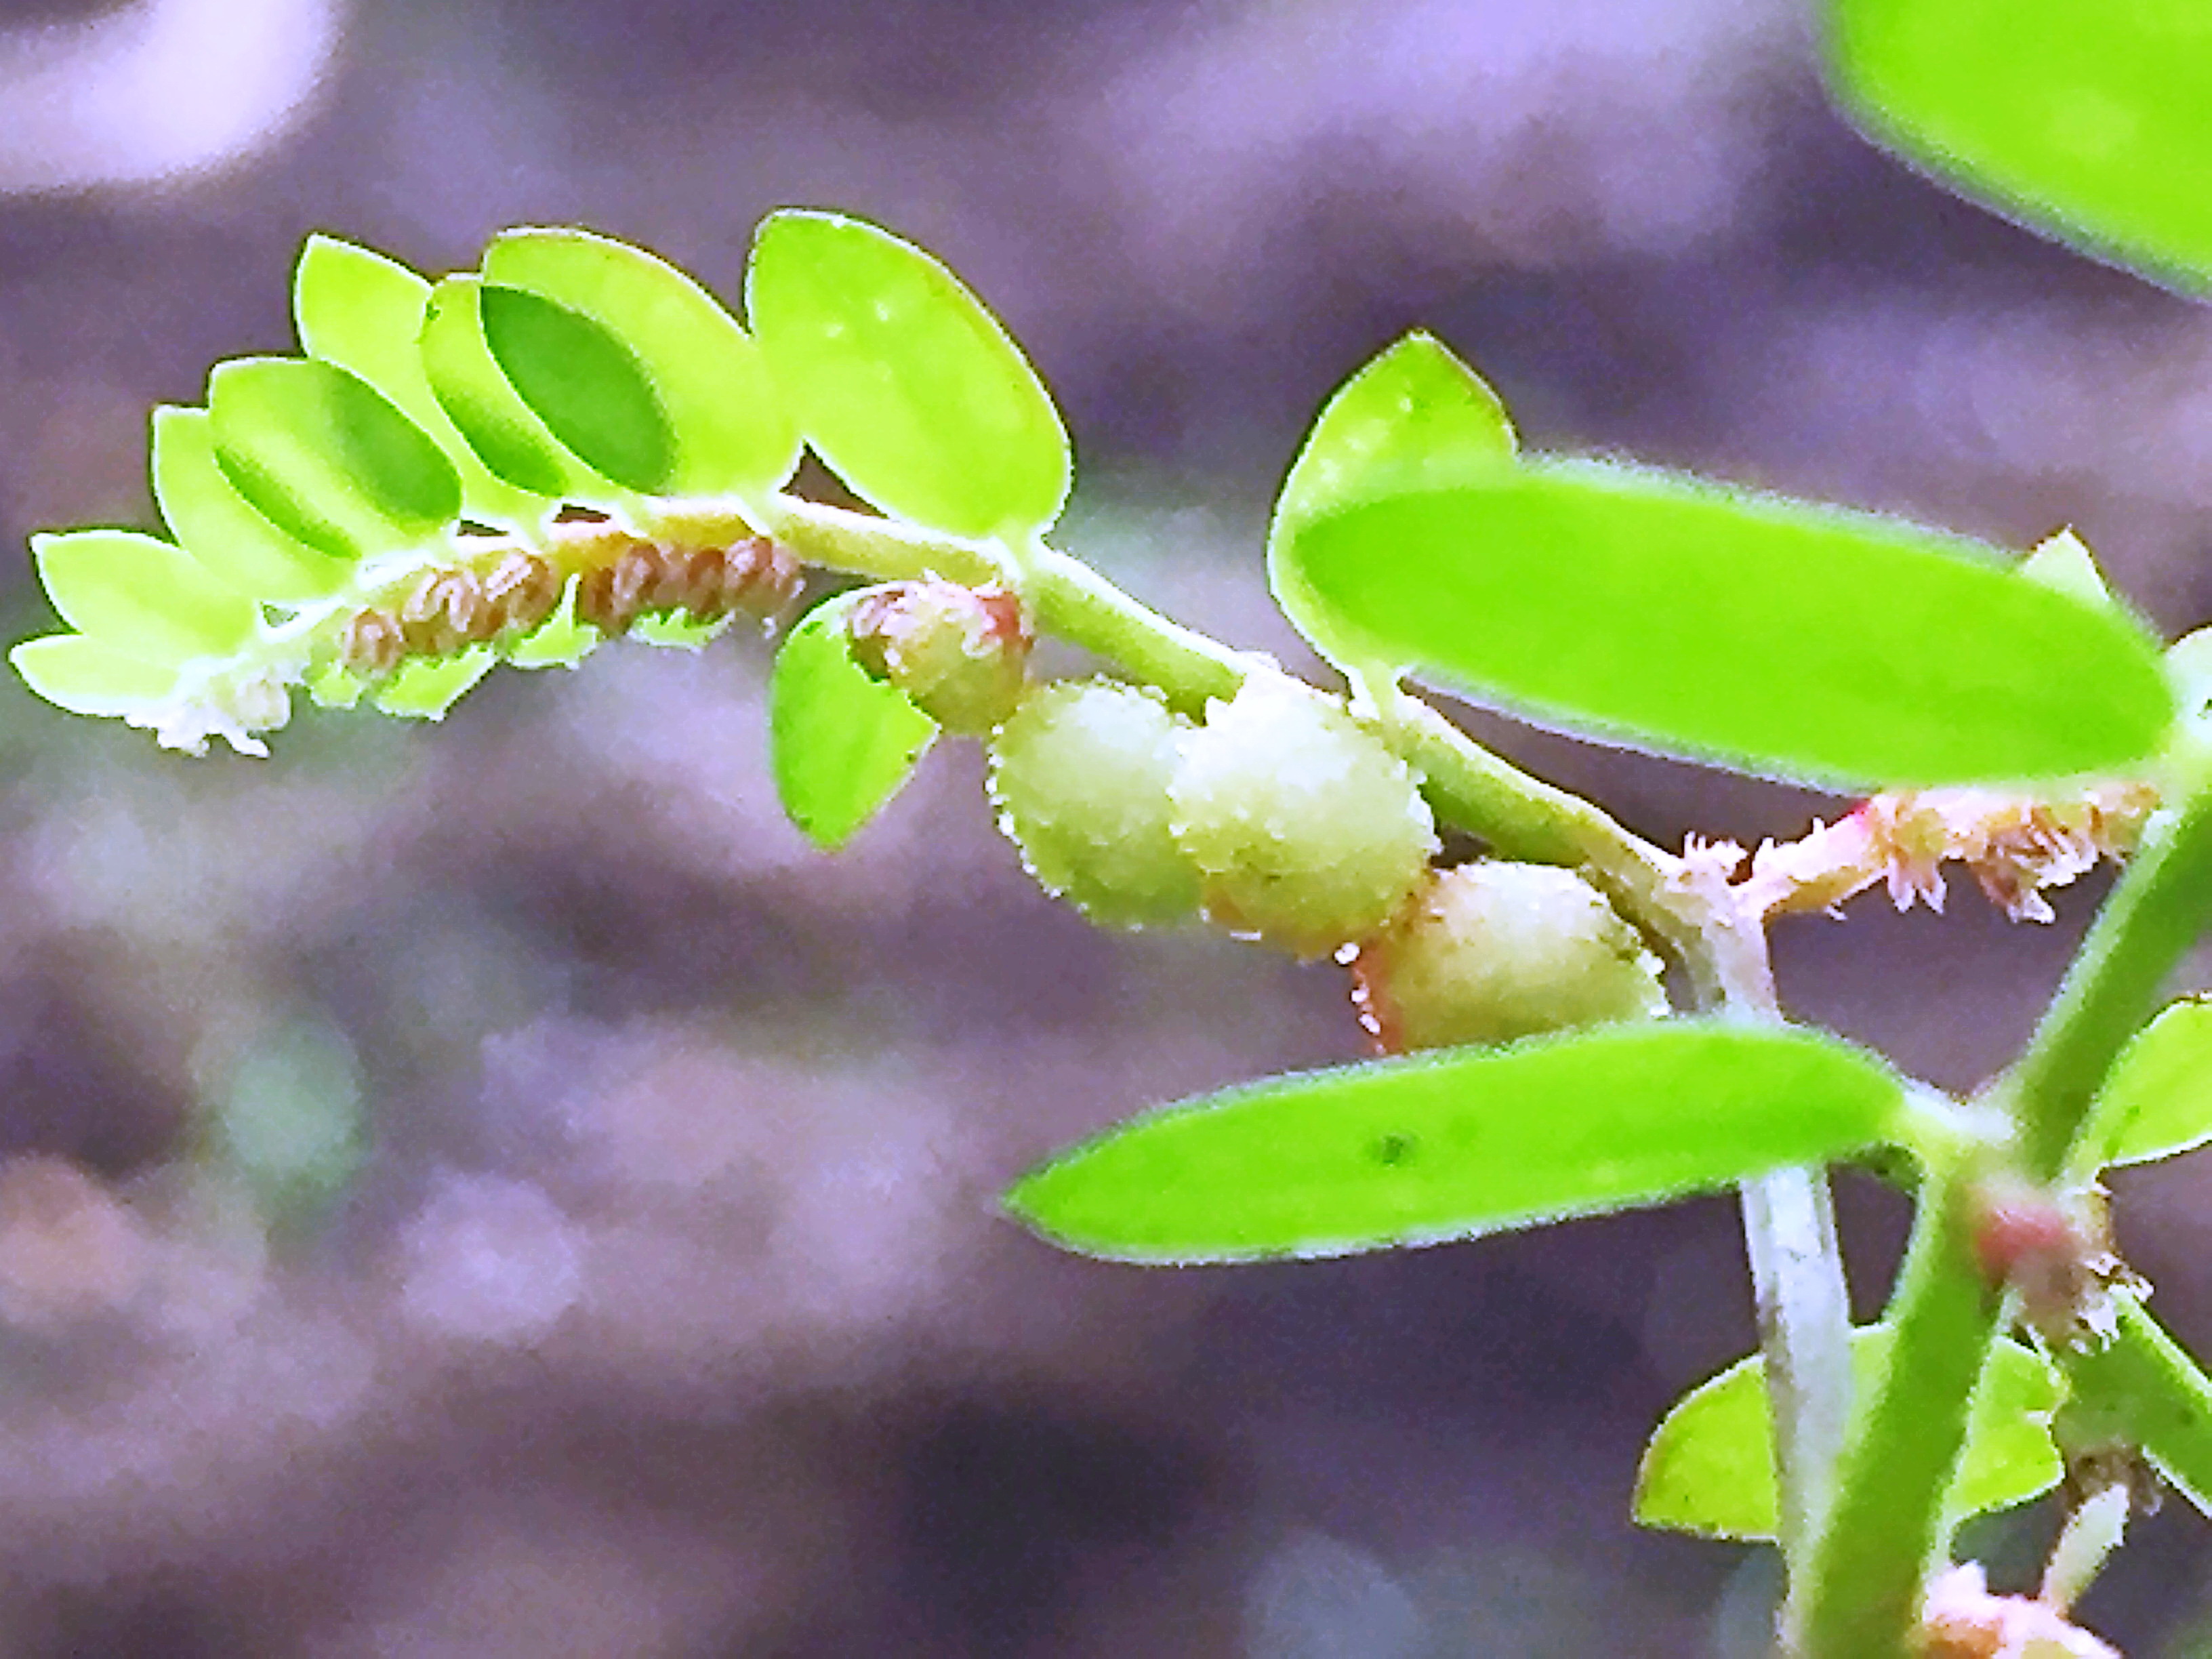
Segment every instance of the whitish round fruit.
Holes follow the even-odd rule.
[[[1031,692],[990,741],[989,789],[1002,830],[1020,848],[1025,866],[1045,890],[1075,904],[1095,921],[1128,927],[1188,919],[1198,910],[1198,874],[1178,848],[1170,830],[1168,788],[1188,725],[1170,714],[1156,697],[1126,685],[1103,681],[1055,683]]]
[[[1420,884],[1437,846],[1432,817],[1411,770],[1334,702],[1285,675],[1254,674],[1231,701],[1212,704],[1205,726],[1187,738],[1171,788],[1176,838],[1200,872],[1205,914],[1220,925],[1306,957],[1325,954],[1383,928]]]
[[[1575,872],[1553,866],[1480,861],[1437,874],[1419,904],[1389,932],[1361,946],[1354,960],[1355,996],[1364,1022],[1384,1050],[1393,1052],[1474,1043],[1492,1043],[1563,1029],[1660,1017],[1668,1010],[1657,961],[1602,895]]]
[[[943,580],[896,582],[868,591],[854,605],[848,617],[852,655],[871,675],[895,685],[946,730],[965,735],[983,736],[1012,714],[1024,689],[1033,639],[1018,598],[1002,587],[972,589]]]

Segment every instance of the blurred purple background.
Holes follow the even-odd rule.
[[[815,855],[778,816],[763,766],[762,642],[689,655],[622,647],[564,676],[496,675],[437,728],[303,712],[266,762],[183,759],[0,687],[0,1656],[675,1656],[1400,1659],[1758,1654],[1772,1571],[1757,1551],[1637,1533],[1624,1518],[1638,1446],[1667,1401],[1752,1343],[1735,1218],[1724,1201],[1383,1259],[1170,1275],[1061,1258],[993,1216],[994,1192],[1049,1149],[1154,1100],[1360,1050],[1339,975],[1199,934],[1100,935],[1036,894],[988,821],[974,751],[948,749],[847,854]],[[149,520],[144,421],[155,401],[194,402],[214,360],[289,347],[288,270],[308,231],[336,231],[431,270],[467,266],[502,225],[580,222],[652,246],[734,295],[754,220],[779,204],[836,205],[935,248],[996,305],[1065,402],[1085,470],[1065,541],[1179,617],[1306,666],[1266,600],[1258,555],[1269,497],[1316,404],[1360,360],[1416,321],[1437,330],[1500,387],[1533,447],[1607,451],[1917,516],[2022,546],[2070,521],[2169,633],[2212,612],[2212,317],[1960,204],[1862,144],[1821,104],[1807,12],[1788,0],[1481,0],[711,4],[708,0],[17,0],[0,10],[0,531]],[[2010,927],[1965,892],[1949,915],[1786,922],[1777,942],[1791,1003],[1948,1085],[1970,1085],[2017,1046],[2096,897],[2089,884],[2049,929]],[[1790,835],[1834,803],[1479,721],[1504,747],[1657,836]],[[2169,1504],[2092,1596],[2084,1616],[2140,1656],[2212,1652],[2203,1522]],[[2181,1333],[2212,1345],[2206,1170],[2188,1162],[2124,1183],[2123,1239]],[[272,1228],[224,1175],[247,1141],[328,1176]],[[1849,1177],[1842,1198],[1869,1311],[1902,1228],[1901,1204]],[[1977,1534],[2016,1583],[2051,1525],[2034,1510]],[[26,560],[0,561],[9,639],[52,626]]]

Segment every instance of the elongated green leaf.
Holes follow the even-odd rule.
[[[1634,1517],[1646,1526],[1739,1540],[1772,1540],[1777,1534],[1778,1508],[1771,1425],[1763,1360],[1755,1355],[1729,1367],[1678,1401],[1651,1436],[1638,1475]],[[1997,1345],[1972,1404],[1966,1452],[1948,1504],[1954,1521],[2023,1503],[2053,1487],[2063,1474],[2063,1461],[2053,1443],[2049,1421],[2061,1397],[2057,1377],[2035,1352],[2008,1340]],[[1892,1333],[1876,1325],[1853,1333],[1852,1356],[1856,1387],[1863,1395],[1878,1383]]]
[[[181,548],[149,536],[125,531],[95,530],[33,536],[31,542],[40,578],[57,610],[73,627],[118,651],[151,661],[175,664],[197,657],[229,655],[252,638],[260,613],[252,600],[222,583]]]
[[[776,381],[808,441],[855,491],[887,512],[959,535],[1020,539],[1056,520],[1070,485],[1068,439],[1048,392],[1006,331],[973,294],[932,256],[872,225],[837,215],[786,210],[769,216],[758,231],[748,279],[748,311]]]
[[[489,244],[482,265],[488,282],[538,294],[589,318],[623,343],[643,367],[668,416],[677,451],[668,489],[676,494],[760,493],[784,483],[797,462],[800,438],[778,394],[759,347],[714,296],[691,277],[643,250],[580,229],[526,228],[506,232]]]
[[[242,593],[276,602],[299,603],[326,598],[343,586],[352,568],[349,562],[328,556],[286,533],[251,507],[217,465],[209,416],[204,410],[162,406],[153,416],[151,468],[155,494],[166,523],[187,551],[223,584]]]
[[[99,641],[76,633],[45,636],[18,644],[10,650],[9,660],[32,691],[72,714],[117,718],[167,699],[179,678],[175,666],[129,656]]]
[[[2199,1363],[2144,1309],[2140,1296],[2123,1291],[2116,1293],[2117,1329],[2109,1343],[2087,1346],[2059,1356],[2070,1392],[2061,1425],[2070,1439],[2089,1446],[2109,1443],[2141,1449],[2166,1480],[2199,1511],[2212,1516],[2212,1382]]]
[[[501,482],[542,496],[580,499],[618,494],[559,443],[518,394],[491,355],[482,330],[483,285],[466,276],[444,279],[431,291],[422,335],[421,351],[425,372],[442,410],[484,467]]]
[[[1860,1053],[1814,1034],[1673,1022],[1280,1078],[1149,1113],[1051,1161],[1018,1182],[1005,1200],[1015,1215],[1062,1246],[1113,1259],[1167,1264],[1328,1255],[1456,1239],[1711,1191],[1781,1165],[1827,1161],[1887,1139],[1895,1130],[1901,1095],[1893,1077]]]
[[[896,688],[872,678],[850,658],[846,617],[861,593],[841,595],[815,608],[791,631],[777,654],[770,681],[772,769],[779,799],[793,823],[817,845],[833,851],[841,847],[896,793],[936,735],[937,726]]]
[[[1364,647],[1307,585],[1291,551],[1294,531],[1320,514],[1358,504],[1379,480],[1398,489],[1423,477],[1453,483],[1486,465],[1509,465],[1516,455],[1516,438],[1503,404],[1487,385],[1435,337],[1419,331],[1405,336],[1363,367],[1324,406],[1290,471],[1276,502],[1268,537],[1268,575],[1277,603],[1300,633],[1332,660],[1348,666],[1390,653],[1382,647]]]
[[[1672,475],[1579,462],[1493,471],[1457,486],[1386,496],[1316,520],[1295,534],[1290,560],[1329,610],[1439,684],[1572,730],[1774,775],[1858,788],[1995,781],[2126,771],[2160,750],[2175,716],[2172,695],[2154,644],[2116,607],[2086,605],[1983,557],[1988,550],[1886,520],[1729,491]]]
[[[458,475],[437,443],[386,398],[350,372],[319,360],[260,358],[224,362],[210,375],[209,404],[218,463],[247,502],[301,542],[333,556],[348,559],[410,547],[438,532],[456,517],[461,506]]]
[[[2189,0],[2142,0],[2087,9],[2076,0],[1832,0],[1828,46],[1833,85],[1850,113],[1872,136],[1950,185],[2048,234],[2140,267],[2190,290],[2212,284],[2212,14]]]
[[[497,654],[488,647],[477,647],[450,659],[417,660],[408,663],[381,686],[374,697],[377,708],[398,716],[438,720],[497,663]]]
[[[2091,1124],[2082,1138],[2084,1170],[2154,1161],[2212,1142],[2212,1003],[2191,998],[2166,1007],[2123,1052],[2098,1099]]]
[[[676,448],[670,421],[642,365],[623,343],[589,318],[533,292],[486,283],[480,289],[479,307],[483,343],[515,392],[557,441],[592,471],[625,489],[652,495],[668,492],[675,486]]]
[[[318,234],[304,245],[295,276],[294,307],[300,339],[307,354],[349,370],[380,392],[441,444],[460,476],[465,515],[483,524],[529,526],[543,519],[555,502],[494,479],[445,415],[427,379],[419,343],[432,284],[408,267],[374,251]]]

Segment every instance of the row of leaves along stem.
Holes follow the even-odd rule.
[[[507,232],[473,271],[432,282],[366,248],[312,239],[294,288],[302,355],[219,365],[202,408],[156,412],[152,474],[168,538],[95,529],[36,538],[38,569],[68,630],[15,647],[11,660],[40,695],[198,753],[214,738],[258,754],[302,686],[318,702],[437,719],[493,665],[571,666],[616,636],[697,649],[735,620],[783,618],[810,568],[864,577],[787,628],[770,681],[775,781],[794,822],[825,848],[858,834],[942,732],[986,742],[995,811],[1039,883],[1109,926],[1200,918],[1297,955],[1345,959],[1383,1060],[1261,1084],[1146,1114],[1042,1166],[1009,1190],[1009,1211],[1061,1246],[1118,1260],[1195,1264],[1421,1245],[1740,1186],[1763,1352],[1685,1398],[1654,1435],[1636,1502],[1646,1522],[1782,1543],[1790,1573],[1784,1637],[1807,1659],[1863,1659],[2042,1621],[2051,1641],[2094,1644],[2063,1615],[2117,1531],[2110,1492],[2160,1473],[2199,1504],[2212,1486],[2205,1382],[2108,1252],[2089,1197],[2104,1167],[2180,1152],[2212,1134],[2207,1020],[2185,1003],[2148,1025],[2159,981],[2204,915],[2212,858],[2199,736],[2212,650],[2196,635],[2164,654],[2069,537],[2026,563],[1917,527],[1615,465],[1522,455],[1498,398],[1433,337],[1409,335],[1350,380],[1325,408],[1282,489],[1267,551],[1276,599],[1349,688],[1336,696],[1166,620],[1047,541],[1073,478],[1066,431],[1035,370],[975,297],[923,251],[850,217],[787,211],[763,224],[747,275],[748,328],[693,280],[640,249],[577,229]],[[1870,884],[1934,903],[1954,859],[2015,916],[2048,917],[2046,890],[2132,853],[2115,900],[2034,1046],[1985,1097],[1959,1102],[1778,1012],[1765,958],[1768,916],[1834,907]],[[1759,853],[1694,840],[1676,855],[1492,754],[1405,689],[1408,675],[1574,732],[1866,795],[1840,823]],[[1921,1221],[1890,1316],[1850,1330],[1824,1170],[1863,1158],[1917,1185]],[[1996,1595],[1948,1558],[1959,1520],[2051,1490],[2072,1469],[2075,1518],[2043,1600]],[[1115,676],[1036,684],[1029,648],[1042,632],[1091,649]],[[789,492],[805,448],[873,510],[850,512]],[[1483,856],[1445,866],[1439,824],[1478,837]]]

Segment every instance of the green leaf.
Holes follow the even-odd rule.
[[[300,541],[335,557],[349,559],[412,547],[436,534],[454,520],[461,507],[458,474],[439,446],[388,399],[352,373],[320,360],[259,358],[221,363],[210,375],[209,404],[218,462],[250,505]]]
[[[2165,665],[2185,715],[2191,717],[2201,715],[2212,702],[2212,628],[2199,628],[2173,642],[2166,652]]]
[[[502,482],[540,496],[605,500],[619,494],[561,445],[519,395],[490,353],[483,335],[481,308],[484,290],[475,277],[461,276],[444,279],[431,291],[422,335],[421,350],[424,368],[441,409],[487,471]]]
[[[977,297],[932,256],[872,225],[830,213],[783,211],[769,216],[758,230],[748,280],[748,312],[777,383],[810,443],[856,492],[888,513],[962,536],[1022,540],[1056,520],[1071,483],[1070,447],[1057,411],[1031,365]]]
[[[356,708],[370,688],[370,683],[337,664],[333,663],[311,675],[306,684],[312,702],[319,708],[344,709]]]
[[[2173,697],[2153,642],[2113,606],[2091,606],[2018,576],[1975,544],[1876,517],[1741,493],[1676,476],[1601,465],[1559,462],[1488,472],[1455,487],[1387,495],[1316,520],[1295,534],[1289,557],[1322,604],[1443,685],[1583,733],[1774,775],[1860,790],[2128,772],[2160,750],[2174,718]]]
[[[1333,395],[1318,416],[1278,496],[1268,536],[1268,575],[1277,603],[1300,633],[1332,660],[1347,665],[1389,655],[1386,649],[1358,641],[1312,592],[1291,555],[1293,533],[1321,514],[1357,504],[1378,481],[1399,489],[1424,476],[1451,483],[1486,465],[1510,464],[1516,452],[1516,438],[1503,404],[1489,386],[1434,337],[1419,331],[1405,336],[1365,365]]]
[[[814,844],[832,851],[842,846],[896,794],[936,736],[937,726],[895,687],[871,678],[850,656],[845,619],[863,592],[851,592],[819,605],[791,631],[777,654],[770,681],[771,765],[779,799],[793,821]]]
[[[1291,1255],[1310,1257],[1443,1242],[1712,1191],[1779,1166],[1831,1161],[1894,1135],[1901,1097],[1894,1077],[1865,1055],[1814,1033],[1672,1022],[1275,1079],[1151,1112],[1056,1158],[1017,1182],[1005,1200],[1014,1215],[1062,1246],[1111,1259],[1156,1263],[1225,1262]]]
[[[2176,1002],[2160,1013],[2123,1051],[2099,1097],[2091,1121],[2081,1139],[2084,1170],[2156,1161],[2212,1142],[2212,1003],[2191,998]]]
[[[676,449],[672,424],[642,365],[623,343],[586,316],[529,291],[485,283],[480,289],[479,308],[484,343],[514,390],[556,441],[586,466],[623,488],[651,495],[666,493],[675,486]]]
[[[130,656],[95,640],[76,633],[40,637],[15,646],[9,659],[33,693],[71,713],[118,718],[167,700],[179,679],[175,667]]]
[[[154,490],[164,520],[178,541],[220,581],[240,592],[275,602],[297,604],[327,598],[343,587],[352,570],[350,562],[328,556],[286,533],[250,506],[217,465],[210,418],[205,410],[165,406],[155,410],[152,425],[151,466]]]
[[[2090,550],[2070,528],[2058,532],[2037,545],[2018,567],[2021,575],[2090,605],[2112,604],[2112,594]]]
[[[253,636],[260,612],[252,600],[222,583],[181,548],[149,536],[118,529],[34,535],[31,542],[41,580],[56,609],[72,626],[116,650],[151,661],[176,665],[197,657],[231,655]]]
[[[641,365],[666,413],[677,447],[669,490],[689,495],[765,492],[788,479],[798,459],[800,437],[781,401],[759,347],[715,298],[689,276],[641,249],[579,229],[525,228],[503,233],[489,246],[482,265],[487,281],[538,294],[587,317],[624,343]]]
[[[375,707],[386,713],[399,716],[437,720],[485,675],[498,660],[496,653],[487,647],[477,647],[450,659],[414,660],[404,665],[375,693]]]
[[[658,647],[698,651],[728,630],[733,617],[701,618],[674,611],[641,617],[631,629],[630,636]]]
[[[2190,0],[2085,8],[2076,0],[1832,0],[1828,46],[1832,83],[1847,112],[1873,137],[1951,185],[2053,236],[2140,267],[2195,291],[2212,279],[2212,41],[2207,12]]]
[[[367,248],[318,234],[307,240],[295,271],[293,305],[301,345],[309,355],[349,370],[380,392],[436,441],[455,465],[461,482],[465,515],[480,523],[529,528],[545,518],[554,501],[494,479],[448,420],[433,393],[422,362],[420,342],[431,284],[405,265]]]
[[[2070,1443],[2140,1447],[2163,1476],[2199,1511],[2212,1516],[2212,1382],[2198,1362],[2143,1308],[2140,1295],[2123,1291],[2115,1293],[2116,1328],[2111,1341],[2085,1346],[2058,1356],[2070,1391],[2059,1426]]]
[[[605,641],[599,629],[578,620],[574,611],[577,581],[571,577],[556,609],[537,629],[514,646],[507,659],[514,666],[525,669],[574,666]]]
[[[1777,1533],[1778,1508],[1771,1425],[1763,1360],[1755,1355],[1731,1366],[1679,1400],[1656,1428],[1644,1455],[1634,1503],[1635,1519],[1643,1525],[1730,1539],[1772,1540]],[[1996,1346],[1972,1406],[1966,1450],[1946,1508],[1954,1522],[2026,1502],[2056,1486],[2064,1468],[2051,1436],[2050,1418],[2061,1398],[2058,1379],[2039,1355],[2007,1339]],[[1852,1334],[1854,1385],[1863,1397],[1879,1382],[1893,1333],[1876,1325]]]

